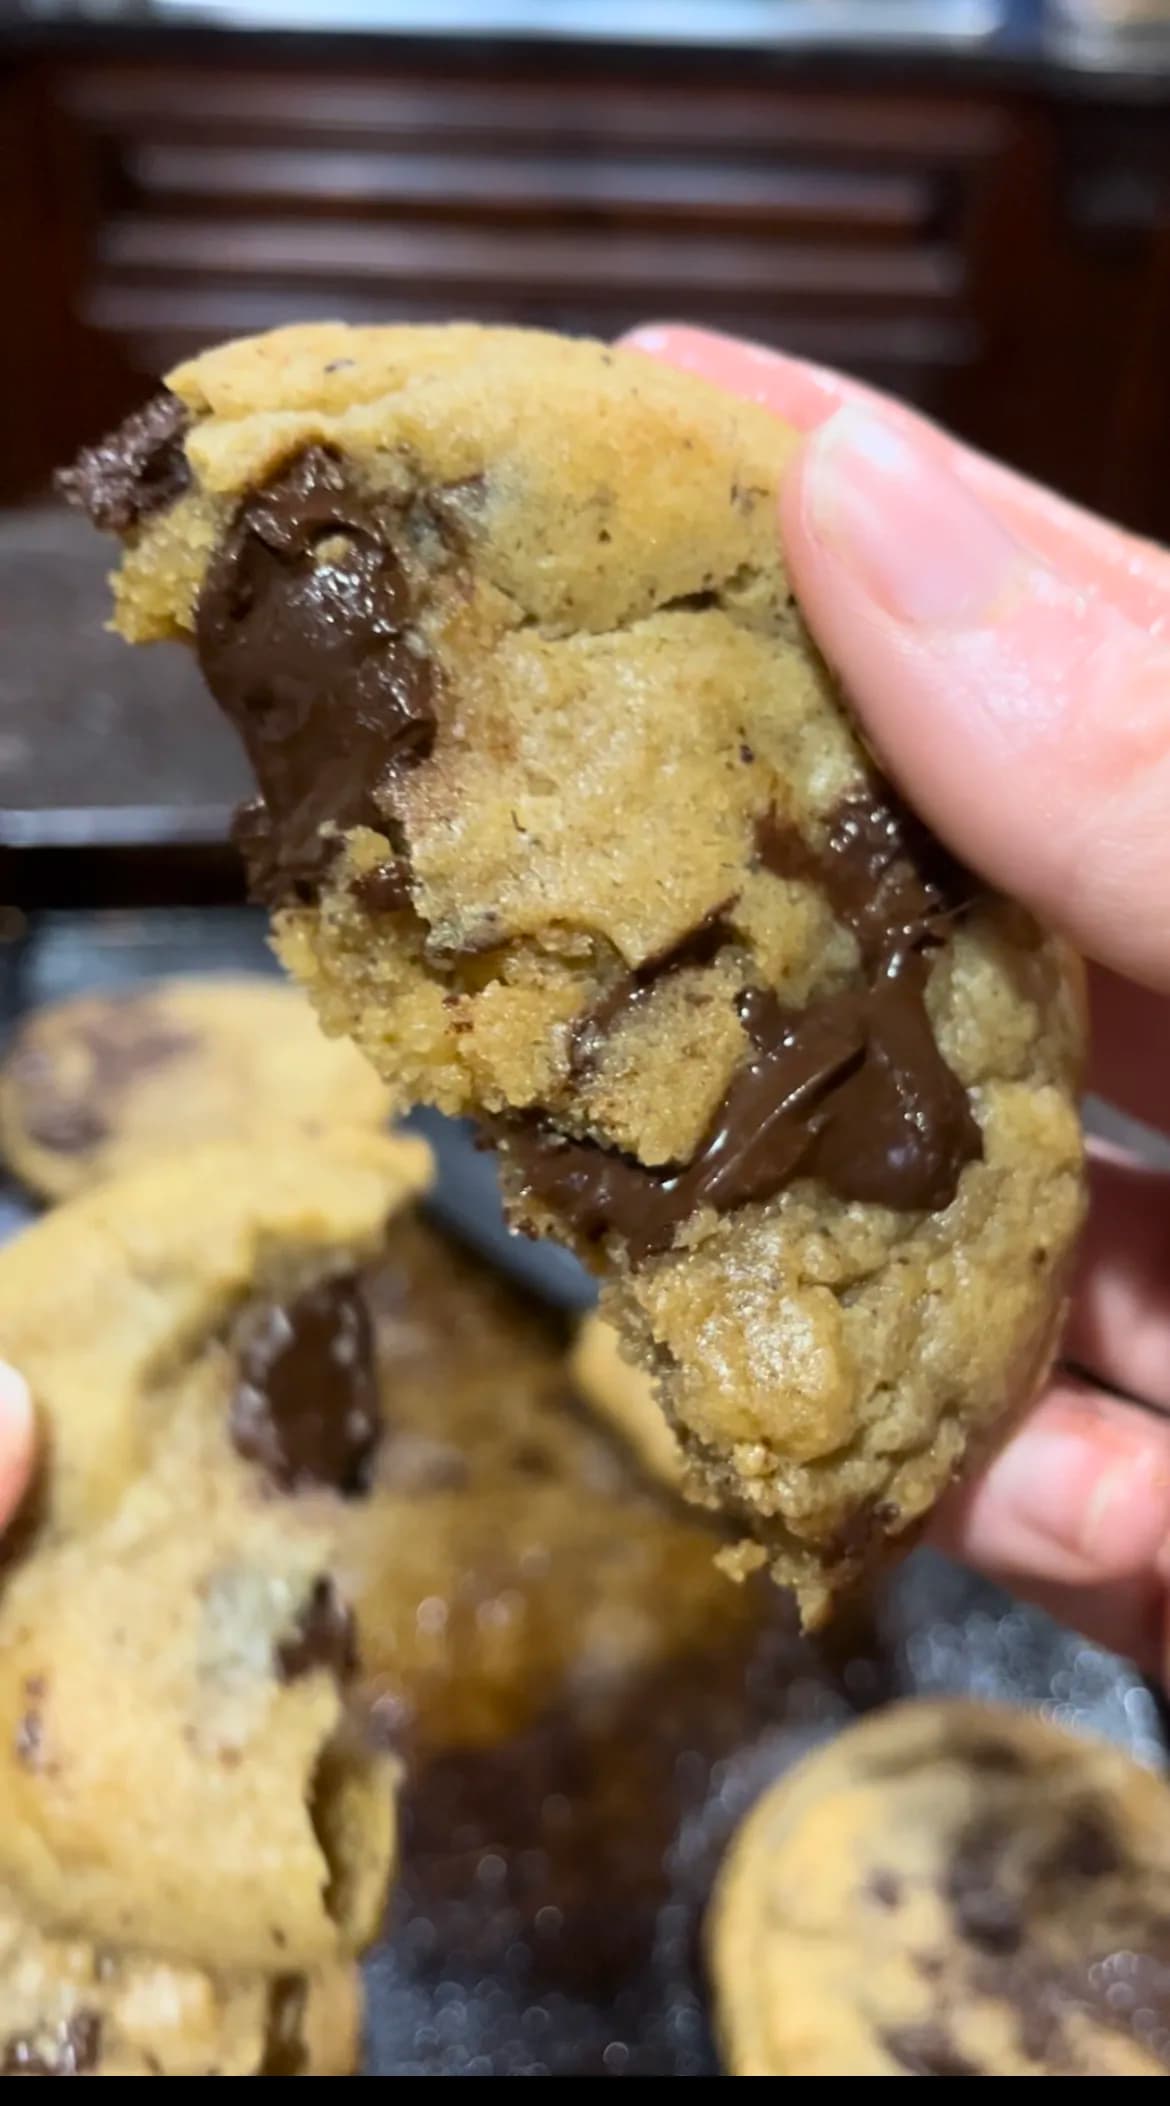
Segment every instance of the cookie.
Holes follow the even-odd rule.
[[[360,1990],[356,1965],[342,1961],[313,1976],[216,1975],[168,1961],[45,1935],[0,1895],[0,2075],[221,2076],[351,2074],[360,2049]]]
[[[396,1094],[478,1117],[498,1148],[513,1222],[561,1238],[606,1277],[606,1311],[655,1377],[693,1474],[748,1529],[814,1620],[840,1586],[922,1517],[964,1461],[1031,1393],[1049,1365],[1083,1193],[1076,1092],[1082,1029],[1076,974],[1063,948],[953,865],[880,780],[800,622],[777,545],[775,498],[794,437],[764,412],[630,353],[518,331],[320,326],[230,344],[178,369],[159,402],[71,471],[66,492],[125,541],[116,619],[127,638],[185,637],[249,751],[261,791],[237,827],[256,895],[271,904],[278,947],[332,1029],[353,1035]]]
[[[221,1144],[178,1154],[63,1204],[0,1252],[0,1352],[27,1375],[43,1428],[43,1475],[11,1544],[0,1612],[0,1885],[43,1934],[222,1974],[317,1975],[347,1964],[380,1924],[392,1851],[394,1761],[370,1733],[368,1707],[355,1699],[360,1658],[353,1608],[339,1580],[338,1515],[364,1492],[382,1430],[377,1371],[357,1275],[381,1246],[387,1220],[427,1183],[430,1157],[418,1141],[341,1132],[312,1142],[286,1134],[270,1147]]]
[[[386,1122],[389,1097],[370,1066],[347,1043],[327,1040],[307,1003],[289,988],[254,975],[169,979],[127,991],[89,994],[41,1008],[23,1020],[0,1065],[0,1154],[31,1190],[57,1200],[174,1148],[202,1140],[243,1140],[287,1126],[311,1134],[341,1124],[375,1130]]]
[[[362,1691],[375,1709],[380,1729],[412,1763],[455,1751],[493,1748],[572,1706],[583,1688],[610,1704],[685,1658],[747,1646],[766,1618],[761,1589],[734,1589],[713,1563],[721,1539],[677,1503],[658,1497],[590,1413],[571,1377],[561,1326],[427,1223],[401,1218],[390,1226],[385,1254],[362,1275],[382,1395],[382,1433],[365,1496],[336,1513],[338,1581],[357,1620]],[[308,1492],[307,1503],[329,1503],[331,1494]]]
[[[687,1483],[686,1466],[680,1444],[660,1405],[651,1378],[622,1352],[618,1335],[604,1319],[593,1313],[582,1322],[574,1342],[571,1361],[573,1374],[589,1404],[636,1457],[652,1480],[681,1492]]]
[[[1082,1740],[1033,1715],[976,1703],[940,1701],[894,1706],[851,1728],[768,1791],[739,1830],[720,1878],[709,1922],[709,1947],[723,2048],[735,2075],[953,2076],[1164,2075],[1170,2068],[1170,1793],[1165,1782],[1107,1744]]]

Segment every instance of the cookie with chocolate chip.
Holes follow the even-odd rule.
[[[427,1184],[430,1158],[421,1142],[345,1133],[311,1142],[287,1134],[271,1148],[221,1144],[179,1154],[65,1203],[0,1251],[0,1351],[26,1374],[43,1427],[44,1471],[11,1544],[0,1609],[0,1880],[15,1909],[47,1935],[225,1975],[301,1978],[348,1965],[380,1923],[392,1853],[394,1762],[369,1726],[354,1609],[341,1574],[341,1518],[367,1487],[382,1429],[377,1371],[359,1272],[382,1246],[387,1220]]]
[[[1165,1782],[1107,1744],[1083,1740],[1031,1714],[983,1704],[946,1700],[894,1706],[851,1728],[770,1789],[738,1831],[720,1877],[707,1928],[722,2045],[733,2073],[751,2076],[1160,2076],[1170,2071],[1170,1793]]]
[[[1049,1364],[1083,1192],[1076,1090],[1082,1026],[1070,960],[1027,917],[955,868],[880,779],[798,616],[777,542],[775,499],[794,438],[763,411],[629,353],[517,331],[320,326],[230,344],[176,370],[155,416],[109,441],[67,477],[69,494],[125,539],[116,618],[127,638],[185,637],[249,751],[260,792],[238,823],[255,893],[271,904],[278,947],[331,1028],[354,1036],[397,1096],[476,1116],[498,1149],[513,1222],[563,1239],[604,1276],[607,1311],[655,1377],[690,1467],[817,1618],[840,1586],[925,1514],[959,1467],[1032,1393]]]
[[[34,1192],[55,1200],[196,1140],[243,1140],[289,1128],[311,1135],[342,1124],[375,1130],[386,1122],[389,1096],[370,1065],[346,1042],[327,1039],[307,1002],[286,985],[243,974],[162,980],[132,989],[83,995],[35,1010],[21,1023],[0,1064],[0,1155]]]
[[[0,2074],[7,2076],[231,2076],[351,2074],[359,2056],[360,1994],[356,1965],[336,1962],[312,1976],[220,1975],[176,1962],[45,1934],[0,1892]]]

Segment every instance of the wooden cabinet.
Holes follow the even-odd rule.
[[[458,315],[612,334],[647,316],[684,316],[842,365],[921,404],[980,443],[1170,539],[1170,127],[1165,110],[1066,101],[1027,84],[969,85],[955,65],[941,81],[784,69],[659,57],[653,69],[616,58],[468,54],[411,62],[385,43],[359,68],[340,41],[311,63],[224,38],[185,52],[159,34],[143,53],[112,58],[77,47],[11,62],[3,84],[0,154],[25,174],[23,204],[5,181],[0,233],[26,297],[19,391],[5,397],[4,474],[10,496],[135,401],[152,376],[201,343],[311,315],[404,321]]]

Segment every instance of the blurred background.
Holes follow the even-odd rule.
[[[1170,540],[1170,0],[0,0],[0,262],[7,299],[0,434],[0,896],[21,906],[85,896],[230,897],[239,881],[221,842],[242,771],[231,741],[176,658],[131,655],[101,636],[103,552],[45,502],[50,470],[138,403],[169,364],[212,340],[310,316],[403,321],[461,316],[612,334],[647,316],[687,317],[843,366],[919,404],[973,441],[1145,532]]]

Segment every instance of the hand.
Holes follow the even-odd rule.
[[[771,408],[807,435],[784,487],[781,526],[793,581],[819,645],[838,672],[884,767],[957,854],[1070,938],[1091,959],[1092,1088],[1130,1114],[1170,1135],[1170,556],[961,447],[912,412],[826,370],[686,327],[638,330],[631,346]],[[1156,1414],[1170,1410],[1170,1176],[1103,1145],[1093,1151],[1091,1213],[1064,1352],[1085,1379],[1063,1372],[983,1475],[943,1504],[938,1539],[1151,1671],[1166,1673],[1170,1625],[1170,1423]]]
[[[19,1374],[6,1363],[0,1360],[0,1532],[6,1526],[16,1512],[31,1477],[34,1447],[34,1417],[27,1384]]]

